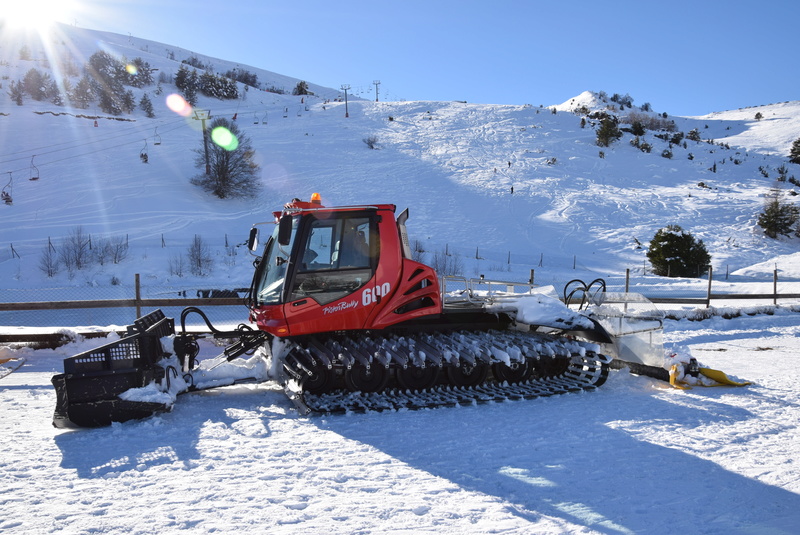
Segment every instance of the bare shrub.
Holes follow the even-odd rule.
[[[632,125],[635,123],[642,126],[648,130],[663,130],[671,132],[676,130],[676,126],[674,121],[663,117],[637,112],[632,112],[621,119],[621,122]]]
[[[60,266],[59,265],[58,257],[53,247],[49,243],[43,250],[39,262],[39,269],[49,278],[54,277],[59,271]]]
[[[457,253],[447,254],[447,252],[441,250],[433,253],[432,257],[431,266],[436,272],[438,276],[459,276],[463,274],[464,266],[463,258]]]
[[[67,237],[62,240],[62,244],[59,253],[59,261],[67,270],[71,274],[76,270],[80,270],[90,265],[92,259],[91,256],[90,241],[89,236],[84,233],[82,226],[76,226]]]
[[[186,269],[185,264],[185,259],[182,254],[178,254],[171,257],[168,262],[169,271],[170,275],[173,275],[179,277],[183,277]]]
[[[413,241],[412,248],[412,260],[419,262],[424,264],[426,257],[424,246],[420,240],[417,239]]]
[[[111,262],[117,264],[126,258],[128,253],[128,247],[125,238],[118,236],[116,237],[99,239],[93,250],[95,261],[101,265],[105,265],[106,262]]]
[[[112,261],[115,265],[126,259],[129,251],[127,239],[121,236],[117,236],[109,239],[109,247]]]
[[[199,276],[204,276],[209,274],[213,266],[213,260],[208,246],[199,235],[195,235],[191,244],[187,251],[187,259],[189,271],[194,275]]]
[[[378,140],[377,136],[373,135],[365,138],[363,138],[363,142],[371,149],[377,149]]]

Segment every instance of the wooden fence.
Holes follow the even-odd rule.
[[[0,312],[12,311],[61,310],[79,309],[136,308],[136,317],[141,317],[143,308],[183,307],[193,307],[235,306],[243,304],[243,299],[238,297],[200,298],[152,298],[146,299],[141,297],[140,276],[135,274],[135,296],[131,299],[48,301],[18,302],[0,303]],[[717,293],[712,291],[713,272],[709,269],[707,289],[705,297],[671,297],[645,296],[655,304],[691,305],[710,307],[712,301],[737,300],[767,301],[775,305],[780,299],[800,299],[800,293],[778,293],[778,271],[774,270],[772,289],[772,293]],[[30,335],[14,335],[0,332],[0,342],[18,341]],[[630,270],[627,270],[625,281],[625,292],[630,291]],[[531,270],[531,277],[529,283],[533,283],[535,270]],[[103,333],[90,333],[95,336]]]

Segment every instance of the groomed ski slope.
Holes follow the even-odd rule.
[[[797,360],[800,314],[778,314],[695,322],[667,321],[667,344],[686,343],[701,363],[755,383],[749,387],[674,390],[652,379],[613,371],[607,384],[596,392],[517,402],[428,410],[302,418],[275,384],[243,385],[181,396],[172,413],[97,430],[61,431],[49,425],[56,399],[49,378],[61,370],[61,359],[95,343],[74,343],[58,350],[20,351],[27,364],[0,382],[2,454],[0,461],[1,504],[0,529],[7,533],[267,533],[512,533],[517,534],[618,533],[795,533],[800,521],[800,421]],[[209,357],[215,348],[203,347]]]

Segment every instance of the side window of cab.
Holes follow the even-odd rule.
[[[379,254],[376,222],[373,216],[314,219],[301,245],[301,250],[290,300],[311,298],[321,304],[326,304],[342,298],[356,291],[372,278]]]

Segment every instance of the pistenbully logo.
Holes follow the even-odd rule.
[[[358,300],[350,300],[352,301],[338,303],[334,305],[328,306],[323,308],[324,315],[340,312],[351,308],[355,308],[358,304]]]

